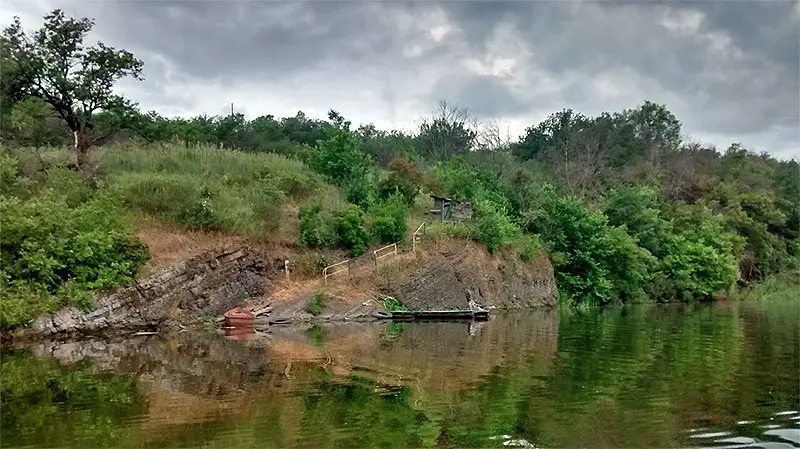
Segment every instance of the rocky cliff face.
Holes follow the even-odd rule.
[[[95,307],[92,311],[82,312],[73,307],[67,307],[50,316],[43,316],[36,320],[31,329],[26,330],[19,336],[65,334],[139,330],[166,325],[175,326],[195,321],[204,314],[221,314],[248,299],[262,295],[267,281],[278,268],[280,262],[269,263],[259,254],[245,246],[236,250],[219,253],[206,253],[164,268],[148,278],[136,281],[133,286],[108,293],[96,293],[94,297]]]
[[[411,266],[385,277],[380,285],[380,291],[399,299],[410,309],[429,310],[467,309],[471,299],[483,307],[505,309],[531,307],[554,307],[557,303],[558,293],[553,272],[553,268],[546,255],[542,254],[529,263],[523,263],[514,257],[492,256],[483,248],[471,243],[459,243],[439,246],[421,251]]]
[[[515,256],[489,255],[483,247],[471,242],[451,242],[446,244],[434,244],[386,264],[379,269],[365,271],[352,279],[326,286],[310,283],[308,289],[285,301],[276,301],[269,317],[271,322],[321,320],[332,321],[375,320],[375,311],[383,311],[382,296],[389,295],[395,297],[411,310],[438,310],[469,309],[471,300],[484,308],[497,309],[551,307],[556,305],[558,293],[553,275],[553,268],[545,254],[528,263],[523,263]],[[14,335],[18,338],[102,333],[109,334],[178,326],[199,322],[204,314],[219,315],[252,299],[257,303],[266,293],[271,296],[275,293],[272,281],[283,267],[283,259],[268,260],[246,246],[232,251],[209,252],[167,267],[129,287],[112,292],[94,294],[95,310],[82,312],[73,307],[65,308],[53,315],[40,317],[33,326]],[[322,314],[313,317],[306,309],[309,297],[317,290],[330,293]]]

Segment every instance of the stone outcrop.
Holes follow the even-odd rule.
[[[468,309],[471,300],[486,308],[497,309],[506,309],[536,307],[553,307],[557,304],[558,293],[551,263],[545,254],[541,254],[528,264],[511,257],[493,256],[472,243],[440,247],[420,252],[418,260],[399,274],[385,277],[380,287],[381,292],[399,299],[410,309],[421,310],[435,310]]]
[[[516,255],[490,255],[482,245],[463,241],[431,245],[387,262],[379,268],[357,272],[350,278],[334,280],[326,286],[318,286],[314,291],[325,292],[327,296],[322,314],[312,316],[306,309],[313,292],[274,304],[269,318],[270,322],[360,321],[377,319],[384,312],[383,299],[386,295],[396,298],[409,310],[471,310],[470,303],[490,309],[552,308],[557,305],[558,292],[552,266],[546,254],[541,254],[529,262],[521,262]]]
[[[195,322],[205,314],[219,315],[253,297],[261,296],[264,292],[266,283],[282,262],[268,262],[258,253],[246,247],[215,253],[205,253],[182,262],[163,268],[153,275],[137,281],[130,287],[107,293],[94,293],[95,308],[85,313],[71,306],[64,308],[54,315],[39,317],[32,326],[20,335],[88,334],[102,332],[141,330],[165,326],[175,326]]]
[[[556,305],[558,295],[552,267],[546,255],[540,255],[531,262],[523,263],[515,256],[490,255],[483,247],[471,242],[451,242],[447,244],[436,244],[405,255],[377,269],[365,271],[344,282],[333,282],[326,287],[315,284],[293,298],[275,301],[269,314],[262,317],[267,323],[318,321],[372,321],[385,314],[382,298],[387,295],[397,298],[410,310],[470,310],[470,303],[491,309],[506,309],[552,307]],[[273,297],[272,281],[282,268],[284,258],[269,260],[247,246],[235,250],[205,253],[162,269],[151,276],[138,280],[130,287],[110,292],[94,293],[94,310],[83,312],[71,306],[36,320],[31,328],[15,333],[12,338],[67,335],[128,333],[135,331],[171,328],[199,322],[204,315],[220,315],[236,306],[259,304],[265,295]],[[318,291],[327,292],[327,298],[322,313],[315,317],[306,310],[310,297]]]

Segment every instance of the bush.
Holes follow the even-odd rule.
[[[63,167],[50,167],[45,172],[45,177],[41,184],[41,188],[51,190],[58,198],[64,201],[70,206],[76,206],[87,201],[93,196],[94,192],[90,185],[88,185],[84,176],[77,172]]]
[[[407,309],[403,303],[397,299],[390,296],[385,296],[383,302],[384,308],[388,311],[394,312],[395,311],[403,311]]]
[[[376,193],[375,190],[375,185],[371,176],[365,176],[352,180],[342,186],[347,201],[360,207],[364,210],[369,210],[375,202]]]
[[[723,217],[700,205],[692,206],[676,206],[671,212],[675,233],[668,237],[665,254],[661,261],[660,269],[663,273],[660,293],[667,299],[689,299],[694,297],[709,298],[713,293],[732,287],[738,276],[737,257],[741,252],[745,242],[743,238],[726,230]]]
[[[362,210],[357,206],[353,205],[349,205],[337,213],[335,219],[335,230],[337,242],[342,247],[350,250],[351,257],[357,257],[365,253],[368,245],[369,236],[364,226],[364,219]]]
[[[299,255],[290,268],[294,272],[304,276],[319,276],[321,272],[324,268],[332,263],[330,258],[323,254],[316,252]]]
[[[323,312],[326,299],[326,294],[321,292],[313,295],[310,299],[306,307],[306,311],[314,316],[318,316]]]
[[[282,191],[276,186],[270,183],[263,182],[252,185],[246,192],[246,196],[252,209],[252,215],[253,219],[252,224],[244,223],[238,224],[235,228],[244,229],[251,229],[250,233],[256,236],[265,238],[271,235],[279,229],[282,219],[282,214],[285,197]],[[243,211],[241,216],[247,217],[247,213]],[[235,202],[229,201],[228,204]]]
[[[541,242],[539,235],[525,235],[523,238],[523,242],[522,249],[520,253],[520,259],[526,262],[531,262],[537,254],[543,253],[544,248]]]
[[[10,197],[0,197],[0,289],[3,305],[3,327],[25,326],[40,313],[53,312],[70,301],[85,309],[90,306],[89,291],[128,284],[133,281],[138,269],[148,258],[148,248],[132,236],[125,227],[115,204],[107,197],[99,197],[77,207],[72,208],[48,191],[41,195],[26,201]]]
[[[284,202],[287,196],[298,199],[307,197],[318,191],[323,185],[321,178],[301,162],[273,154],[261,153],[248,153],[205,146],[190,149],[170,143],[169,145],[151,145],[143,148],[120,145],[103,152],[101,158],[106,171],[110,173],[113,187],[129,206],[146,212],[160,218],[190,227],[205,229],[218,229],[260,238],[267,238],[279,229]]]
[[[197,184],[197,180],[185,175],[171,174],[157,174],[129,174],[116,178],[115,188],[126,205],[161,218],[194,228],[207,229],[217,229],[223,227],[222,220],[215,212],[210,202],[217,196],[216,186]]]
[[[20,190],[19,161],[15,158],[0,151],[0,195],[17,195]]]
[[[300,206],[299,217],[300,222],[299,229],[299,242],[303,245],[311,247],[319,247],[324,246],[330,241],[329,230],[321,214],[322,210],[322,206],[320,201],[315,201]]]
[[[116,177],[113,188],[127,206],[147,213],[165,220],[186,226],[191,229],[222,230],[266,238],[280,226],[282,208],[284,199],[283,193],[273,185],[265,181],[255,181],[245,187],[234,188],[214,181],[201,180],[185,174],[128,173]]]
[[[518,226],[509,219],[504,210],[498,210],[493,204],[485,200],[479,202],[475,205],[476,223],[476,239],[484,243],[490,253],[494,252],[507,242],[519,235],[520,231]]]
[[[349,130],[350,122],[342,122],[334,126],[327,127],[325,131],[325,140],[318,142],[317,147],[307,152],[307,162],[312,169],[328,178],[331,183],[341,187],[351,184],[365,177],[372,163],[369,157],[360,150],[360,140],[357,134]]]
[[[649,271],[655,261],[650,253],[636,244],[635,240],[628,235],[623,228],[610,226],[603,214],[590,212],[575,198],[558,196],[550,185],[543,189],[545,199],[542,210],[532,223],[548,244],[552,258],[559,290],[562,296],[576,303],[604,304],[617,300],[626,301],[640,299],[649,276]]]
[[[389,163],[388,168],[390,172],[388,178],[381,182],[379,188],[379,195],[381,199],[387,199],[396,194],[400,194],[408,206],[413,205],[416,198],[424,181],[422,170],[406,158],[395,158]]]
[[[395,243],[404,239],[407,231],[407,224],[408,208],[402,195],[392,195],[386,201],[375,206],[371,212],[372,218],[371,231],[374,238],[383,243]]]

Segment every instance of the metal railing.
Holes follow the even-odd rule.
[[[421,231],[424,235],[426,222],[424,220],[423,222],[412,235],[412,251],[416,251],[416,245],[417,241],[421,241],[422,237],[420,233]]]
[[[350,276],[352,263],[358,259],[348,259],[325,267],[322,272],[324,285],[327,285],[327,279],[332,276],[345,272]],[[403,241],[391,244],[373,251],[372,254],[374,265],[377,269],[379,260],[392,256],[397,257],[400,251],[400,243],[409,241],[405,238]],[[422,237],[426,230],[426,222],[423,222],[411,236],[412,251],[416,251],[417,242],[422,241]],[[358,269],[359,264],[356,264]]]
[[[323,275],[324,284],[327,285],[327,278],[343,272],[347,271],[349,277],[350,274],[350,259],[330,265],[324,268],[322,273]],[[336,267],[341,267],[330,273],[329,270]],[[339,266],[345,265],[342,267]]]
[[[376,268],[378,265],[378,260],[390,256],[395,256],[398,254],[398,250],[397,243],[394,243],[373,251],[373,258]]]

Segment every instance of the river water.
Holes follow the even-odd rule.
[[[539,311],[493,316],[487,323],[373,323],[304,328],[273,327],[270,332],[239,340],[209,331],[65,343],[41,342],[23,349],[4,349],[1,365],[0,444],[4,447],[253,447],[362,448],[385,447],[800,447],[800,304],[757,302],[696,305],[643,306],[589,311]]]

